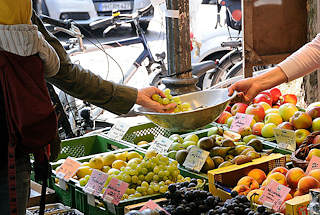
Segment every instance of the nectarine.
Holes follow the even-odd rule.
[[[274,172],[267,176],[266,180],[262,183],[262,186],[266,186],[271,182],[269,181],[273,180],[281,184],[286,186],[287,184],[286,178],[285,175],[284,175],[279,172]]]
[[[311,170],[308,174],[308,175],[313,177],[319,181],[320,183],[320,169],[315,169]]]
[[[305,194],[309,192],[310,189],[319,188],[320,188],[320,182],[318,180],[311,176],[305,176],[301,178],[298,183],[298,190]]]
[[[262,184],[262,182],[266,179],[266,175],[265,172],[260,169],[253,169],[248,173],[248,177],[249,176],[253,178],[260,184]]]
[[[251,191],[252,190],[260,188],[259,187],[259,183],[253,178],[249,176],[245,176],[243,177],[238,181],[237,185],[245,185],[249,187]]]
[[[300,168],[298,167],[296,167],[291,169],[287,172],[286,177],[287,183],[290,187],[291,188],[295,189],[298,185],[299,180],[303,177],[305,176],[305,175],[304,171]]]
[[[238,185],[231,190],[233,191],[237,191],[239,195],[246,195],[250,192],[250,188],[248,186],[244,185]]]

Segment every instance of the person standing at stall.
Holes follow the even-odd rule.
[[[308,74],[320,68],[320,34],[318,34],[312,41],[306,44],[286,59],[273,68],[269,71],[258,76],[244,79],[239,81],[235,83],[229,87],[229,95],[231,95],[235,90],[243,94],[245,102],[250,102],[257,94],[263,91],[271,88],[286,82],[288,82]]]

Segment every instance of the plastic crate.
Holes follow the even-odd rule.
[[[280,154],[270,154],[272,155],[262,157],[241,165],[236,165],[236,164],[221,168],[208,171],[209,185],[209,190],[213,195],[218,196],[224,201],[229,198],[231,198],[230,192],[233,187],[236,186],[237,182],[251,170],[255,168],[261,169],[267,173],[276,167],[282,166],[286,166],[286,160],[284,155]]]
[[[85,156],[89,156],[94,154],[117,150],[118,149],[128,148],[128,146],[122,143],[115,142],[104,137],[100,135],[93,135],[91,136],[81,137],[69,139],[62,141],[61,146],[62,150],[56,162],[51,163],[53,170],[63,163],[63,159],[64,159],[70,156],[75,158],[75,160]],[[67,183],[67,190],[62,189],[59,185],[55,183],[56,178],[55,171],[51,171],[53,172],[49,181],[49,187],[55,190],[59,200],[64,204],[68,206],[75,207],[74,201],[75,197],[75,181],[71,179]]]

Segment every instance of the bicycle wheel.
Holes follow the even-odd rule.
[[[228,53],[224,56],[221,59],[216,69],[214,69],[211,71],[206,73],[203,80],[203,89],[206,89],[222,81],[226,80],[228,74],[233,66],[242,61],[242,54],[241,50],[237,49]]]

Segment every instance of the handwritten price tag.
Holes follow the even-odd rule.
[[[282,129],[274,128],[274,135],[279,146],[280,147],[286,149],[290,149],[288,150],[295,151],[296,149],[296,139],[295,132],[292,130]]]
[[[127,189],[129,185],[129,184],[119,180],[116,178],[112,178],[107,187],[103,195],[103,199],[108,202],[112,202],[113,204],[118,205],[123,195]]]
[[[116,140],[121,140],[125,134],[128,130],[129,129],[129,125],[126,124],[122,122],[117,122],[117,123],[112,126],[112,127],[106,135],[108,138]]]
[[[154,142],[151,143],[151,145],[148,150],[153,150],[160,154],[166,153],[170,147],[173,142],[173,141],[161,135],[158,135],[154,141]]]
[[[312,157],[309,163],[307,168],[306,173],[307,175],[311,170],[315,169],[319,169],[320,167],[320,158],[317,156],[312,156]]]
[[[93,169],[92,173],[88,181],[88,182],[84,188],[84,192],[97,196],[100,194],[109,175],[101,171],[94,169]]]
[[[230,130],[237,132],[238,132],[240,128],[250,126],[250,125],[252,121],[254,116],[252,115],[240,113],[237,113],[234,118],[230,127]]]
[[[152,200],[150,200],[145,204],[144,205],[142,208],[141,207],[139,211],[141,211],[141,212],[146,209],[148,209],[155,210],[159,212],[159,211],[163,211],[167,214],[169,215],[169,213],[162,208],[156,203]]]
[[[264,191],[259,200],[261,202],[267,207],[270,207],[272,204],[272,208],[276,211],[279,211],[281,205],[290,191],[291,189],[273,180],[271,180],[271,182],[266,186]]]
[[[59,168],[56,172],[56,176],[59,178],[64,180],[68,182],[71,177],[76,173],[78,168],[79,168],[81,164],[77,161],[76,161],[71,158],[69,156]]]
[[[188,154],[183,164],[183,166],[187,168],[188,169],[198,172],[200,172],[200,171],[204,164],[209,154],[209,152],[198,148],[197,147],[193,147]]]

